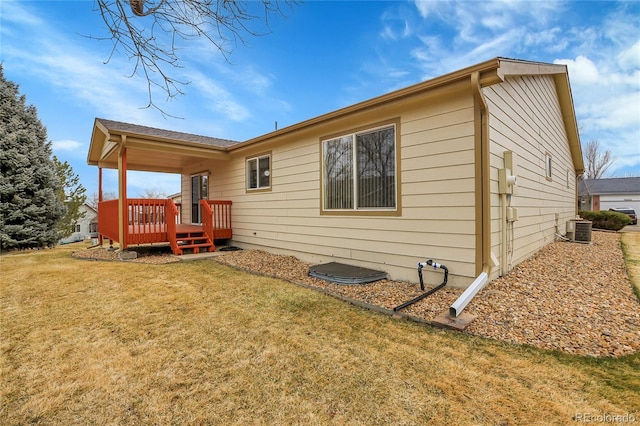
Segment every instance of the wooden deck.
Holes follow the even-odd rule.
[[[203,227],[202,225],[192,224],[176,224],[176,232],[180,234],[180,233],[197,232],[202,232],[204,228]]]
[[[231,239],[233,234],[231,224],[231,201],[219,200],[201,200],[203,225],[176,223],[178,216],[178,209],[171,199],[126,199],[126,212],[123,216],[127,218],[128,225],[123,228],[124,243],[120,244],[121,248],[126,250],[127,246],[158,243],[169,243],[175,255],[181,255],[187,248],[195,253],[202,251],[215,251],[215,240],[222,240]],[[98,232],[105,238],[120,243],[120,227],[118,221],[118,200],[111,200],[98,203]]]

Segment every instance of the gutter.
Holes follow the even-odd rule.
[[[480,200],[480,214],[481,218],[480,235],[480,256],[481,266],[478,276],[456,301],[449,307],[449,316],[455,318],[459,316],[467,305],[488,282],[489,274],[494,263],[491,259],[491,218],[490,211],[491,207],[489,137],[488,107],[481,88],[479,72],[471,72],[471,82],[476,110],[479,115],[476,119],[476,138],[476,143],[479,148],[479,157],[476,162],[479,166],[480,183],[479,188],[479,193],[476,200]]]
[[[463,83],[467,80],[469,75],[477,74],[478,80],[489,85],[503,80],[496,74],[502,62],[500,58],[495,58],[490,60],[450,73],[389,93],[318,116],[274,131],[234,145],[227,148],[230,153],[251,145],[298,131],[355,113],[380,107],[392,102],[422,94],[440,87],[444,87],[459,82]]]

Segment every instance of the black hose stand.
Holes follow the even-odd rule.
[[[393,308],[393,311],[396,312],[421,300],[425,298],[446,286],[448,279],[448,269],[446,266],[437,263],[430,259],[425,262],[418,263],[418,272],[420,283],[421,290],[424,290],[424,284],[423,280],[422,269],[426,266],[433,266],[434,270],[439,268],[444,270],[444,279],[442,283],[426,292],[420,295],[415,298],[405,302]]]

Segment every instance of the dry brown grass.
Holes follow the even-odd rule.
[[[626,232],[622,234],[621,241],[626,263],[631,280],[634,286],[634,291],[640,300],[640,232]]]
[[[247,274],[211,261],[153,265],[71,259],[69,245],[58,249],[1,256],[0,313],[0,424],[350,424],[569,424],[577,413],[631,415],[640,421],[640,354],[616,359],[591,359],[498,343],[463,334],[436,329],[391,318],[354,307],[322,294],[279,280]]]

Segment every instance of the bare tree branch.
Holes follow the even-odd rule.
[[[117,53],[122,53],[135,62],[130,77],[137,75],[143,76],[147,82],[148,103],[146,107],[152,107],[167,115],[154,101],[154,94],[156,90],[166,93],[168,100],[184,93],[180,87],[189,83],[173,76],[172,70],[183,67],[179,51],[182,42],[203,38],[228,60],[229,56],[239,43],[246,44],[246,38],[270,33],[269,20],[271,15],[286,16],[284,5],[290,10],[299,2],[295,0],[151,0],[96,0],[97,8],[109,32],[109,37],[91,37],[102,39],[110,39],[113,43],[113,48],[105,63],[109,63]]]
[[[610,150],[603,151],[598,140],[592,140],[586,144],[584,152],[585,162],[585,172],[586,178],[593,179],[598,179],[602,177],[613,163],[612,155]]]

